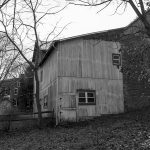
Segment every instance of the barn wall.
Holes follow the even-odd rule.
[[[112,64],[112,53],[119,53],[120,46],[119,43],[106,41],[94,40],[83,40],[77,39],[79,40],[73,40],[65,42],[61,44],[61,50],[59,51],[58,68],[59,72],[58,73],[59,76],[72,77],[81,77],[100,78],[109,79],[109,80],[113,79],[122,80],[122,74],[118,68]]]
[[[41,106],[41,110],[44,111],[53,111],[53,109],[55,113],[56,111],[56,101],[57,87],[57,80],[56,80],[52,82],[48,85],[48,86],[41,91],[40,92]],[[44,97],[47,96],[48,96],[48,107],[44,107]]]
[[[74,116],[74,120],[78,118],[79,119],[83,117],[92,116],[99,116],[102,114],[106,114],[119,113],[124,111],[123,87],[122,78],[122,74],[118,68],[112,64],[112,53],[119,53],[120,46],[119,43],[106,41],[95,40],[91,39],[91,40],[76,39],[74,40],[66,41],[61,43],[60,50],[58,56],[58,67],[59,73],[58,71],[59,78],[58,83],[59,85],[58,90],[58,94],[62,99],[60,101],[67,101],[68,98],[63,95],[77,95],[77,90],[80,89],[96,90],[96,105],[86,105],[78,106],[78,101],[76,101],[76,110],[69,104],[70,110],[64,112],[64,110],[60,112],[62,117],[64,116],[64,119],[67,119],[66,115],[68,114],[69,121]],[[68,103],[73,103],[69,100]],[[63,106],[63,102],[62,102],[61,107]],[[76,111],[76,115],[75,112]]]
[[[49,57],[39,69],[38,71],[39,75],[39,81],[41,77],[41,71],[43,71],[43,81],[40,81],[40,92],[41,106],[41,110],[44,111],[51,111],[56,109],[56,101],[57,85],[57,74],[58,70],[57,65],[57,51],[53,51],[51,55]],[[44,97],[47,96],[48,98],[48,107],[44,107]],[[35,108],[36,106],[36,102],[34,106]],[[36,110],[36,109],[37,108],[33,109]]]
[[[53,51],[52,53],[44,63],[39,69],[39,78],[40,76],[40,71],[43,70],[43,80],[44,81],[40,82],[40,88],[41,90],[45,88],[46,87],[55,80],[56,80],[57,76],[57,71],[58,73],[57,68],[57,51]]]
[[[77,106],[78,112],[78,117],[80,118],[90,116],[99,116],[102,114],[109,114],[120,113],[124,111],[124,107],[123,92],[122,80],[117,80],[97,79],[85,78],[67,77],[63,77],[59,78],[59,86],[58,90],[59,92],[59,96],[66,101],[67,97],[64,97],[64,95],[77,95],[77,89],[82,89],[95,90],[96,92],[96,105],[81,105]],[[65,106],[72,108],[75,108],[76,104],[75,104],[70,100]],[[78,101],[75,102],[78,103]]]

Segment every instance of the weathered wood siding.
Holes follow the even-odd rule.
[[[64,93],[69,95],[70,94],[77,95],[77,89],[87,89],[96,90],[96,105],[82,105],[77,106],[76,110],[78,119],[83,117],[94,116],[99,116],[102,114],[106,114],[119,113],[124,111],[123,88],[122,78],[122,74],[117,67],[112,65],[112,53],[119,53],[120,46],[119,43],[109,41],[93,40],[74,39],[60,43],[60,50],[58,56],[58,68],[59,72],[58,73],[59,77],[58,82],[59,87],[58,88],[58,93],[64,102],[67,98],[64,97]],[[66,101],[71,104],[67,104],[71,106],[72,101]],[[65,119],[67,119],[67,114],[65,111]],[[69,113],[71,111],[68,111],[68,119],[70,118]],[[63,110],[60,115],[63,117]],[[78,101],[75,102],[78,104]]]
[[[65,42],[61,44],[61,49],[59,52],[59,61],[58,70],[59,70],[58,74],[59,76],[78,77],[100,78],[122,80],[122,75],[118,69],[114,66],[112,64],[112,53],[120,53],[117,51],[121,48],[120,47],[119,43],[106,41],[94,40],[74,40],[66,42]]]
[[[55,112],[56,107],[56,103],[57,87],[57,74],[58,70],[57,63],[57,51],[53,51],[51,55],[49,57],[39,69],[38,71],[39,75],[39,80],[41,75],[41,70],[43,70],[43,79],[42,83],[40,80],[40,93],[41,105],[41,109],[42,111],[46,111],[50,110],[50,111],[54,110]],[[48,107],[44,107],[44,97],[47,96],[48,98]]]
[[[64,93],[68,94],[72,93],[76,94],[76,90],[79,89],[87,89],[96,90],[96,105],[79,105],[78,108],[79,117],[81,118],[85,116],[99,116],[102,114],[110,114],[123,112],[124,108],[123,98],[122,83],[123,82],[118,82],[115,80],[94,79],[84,78],[80,78],[64,77],[59,79],[59,92],[61,91],[60,95],[63,97],[61,98],[66,100],[64,96],[63,95]],[[66,102],[68,102],[68,107],[71,106],[72,101],[71,100]]]

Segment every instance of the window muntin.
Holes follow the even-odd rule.
[[[82,104],[80,105],[85,104],[92,104],[90,105],[95,104],[96,104],[96,100],[95,91],[91,91],[87,90],[89,91],[78,91],[78,100],[79,104]]]

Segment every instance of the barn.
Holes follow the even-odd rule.
[[[94,117],[100,116],[104,114],[115,114],[124,112],[123,82],[123,76],[120,70],[121,64],[121,57],[120,50],[121,46],[119,42],[119,37],[123,30],[123,28],[117,29],[83,35],[55,41],[52,42],[43,58],[40,62],[38,71],[39,75],[40,85],[40,98],[42,111],[53,111],[56,119],[56,124],[66,121],[78,121]],[[36,106],[34,102],[34,111],[37,111]]]

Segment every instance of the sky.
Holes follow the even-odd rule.
[[[98,7],[92,7],[94,8],[81,6],[70,5],[61,12],[59,14],[55,15],[55,19],[54,23],[56,20],[60,20],[58,27],[61,28],[63,28],[66,24],[67,26],[64,31],[60,34],[59,38],[64,38],[79,35],[88,33],[101,31],[106,30],[123,27],[128,25],[130,23],[136,18],[136,14],[135,13],[130,6],[128,6],[126,11],[123,13],[123,8],[120,8],[119,12],[114,14],[115,9],[115,5],[113,5],[98,13],[97,13],[99,9]],[[123,14],[119,14],[120,13],[121,13]]]
[[[112,5],[111,5],[102,11],[98,13],[97,12],[101,9],[98,7],[88,7],[72,5],[69,5],[64,9],[58,13],[54,14],[47,15],[43,18],[42,22],[39,23],[38,30],[38,36],[41,41],[47,41],[47,36],[53,29],[56,26],[55,32],[51,35],[48,41],[65,38],[94,32],[98,32],[106,30],[118,28],[127,26],[130,23],[136,18],[136,14],[135,13],[129,5],[127,7],[125,13],[124,11],[124,7],[120,7],[120,8],[117,13],[114,13],[115,9],[118,4],[112,3]],[[34,31],[31,27],[30,29],[32,30],[25,30],[23,26],[18,32],[20,32],[21,37],[24,41],[20,43],[17,45],[24,45],[23,49],[28,49],[30,53],[30,48],[33,50],[35,40]],[[25,7],[24,8],[17,5],[16,9],[19,13],[19,18],[20,16],[23,20],[25,24],[33,25],[34,24],[32,15],[28,9],[26,10],[26,5],[24,5]],[[64,0],[41,0],[45,3],[46,2],[50,4],[50,5],[40,5],[39,10],[39,11],[43,11],[45,13],[46,9],[52,8],[54,7],[52,6],[58,6],[61,8],[66,5],[66,1]],[[12,10],[14,5],[10,5],[10,9],[8,10],[7,8],[6,12],[12,14]],[[64,29],[59,36],[57,36],[58,34],[62,29]],[[18,23],[17,19],[18,19],[16,15],[16,19],[17,18],[15,22],[17,24]],[[55,7],[54,8],[51,12],[55,12]],[[61,10],[56,7],[56,11]],[[12,29],[8,31],[10,31],[10,36],[12,32]],[[41,14],[38,14],[39,19]],[[15,40],[18,42],[20,42],[20,40]],[[51,2],[53,1],[54,3]],[[117,1],[112,1],[115,2]],[[11,26],[12,27],[13,23]],[[27,53],[28,55],[28,50]]]
[[[52,12],[56,12],[62,8],[67,4],[66,0],[43,0],[39,1],[42,2],[39,6],[37,12],[44,12],[36,14],[38,19],[39,18],[48,10],[50,11],[47,11],[53,14],[47,15],[42,19],[38,25],[38,35],[39,39],[43,41],[47,40],[47,36],[53,29],[56,26],[55,32],[51,34],[50,39],[49,37],[48,41],[53,40],[54,36],[57,39],[61,38],[65,38],[74,36],[93,32],[97,32],[111,29],[118,28],[126,26],[130,23],[136,18],[136,14],[135,13],[129,5],[127,5],[126,10],[125,12],[124,9],[124,5],[123,4],[115,14],[115,9],[119,4],[118,2],[114,0],[111,5],[110,5],[102,11],[98,13],[98,10],[99,12],[101,6],[97,7],[89,7],[73,5],[67,5],[67,7],[58,13],[54,14]],[[22,3],[22,5],[21,6],[18,1],[16,8],[16,10],[19,14],[15,16],[16,18],[15,24],[16,23],[19,27],[20,23],[18,20],[21,18],[21,23],[23,19],[24,24],[32,25],[32,27],[34,23],[33,20],[33,16],[29,8],[26,4]],[[22,28],[19,28],[19,31],[22,36],[23,39],[28,34],[26,42],[31,43],[35,41],[35,39],[33,35],[35,30],[31,29],[28,33],[28,30],[25,31],[23,26]],[[13,3],[10,3],[10,9],[7,8],[6,13],[10,12],[9,13],[8,17],[10,14],[13,16],[13,11],[14,7]],[[58,33],[63,29],[64,29],[58,37],[57,38]],[[13,30],[9,29],[10,33],[11,34]]]
[[[106,30],[118,28],[127,26],[129,24],[137,17],[135,13],[129,5],[128,4],[127,8],[125,12],[123,12],[124,8],[120,6],[120,10],[116,13],[114,15],[115,9],[115,4],[113,4],[101,12],[97,13],[100,9],[99,7],[88,7],[71,5],[67,6],[64,10],[54,15],[50,15],[45,17],[44,19],[43,26],[40,26],[38,32],[40,41],[47,41],[46,38],[48,34],[52,31],[56,24],[57,27],[54,34],[51,34],[51,37],[47,40],[49,41],[66,38],[75,36],[94,32],[98,32]],[[60,3],[60,0],[54,0],[57,1],[61,7],[65,5],[62,0],[62,3]],[[57,37],[57,34],[64,28],[63,32]],[[26,44],[27,46],[31,43],[29,41],[29,44]]]

